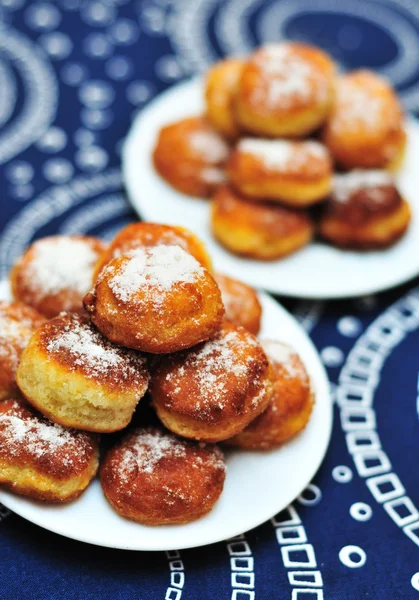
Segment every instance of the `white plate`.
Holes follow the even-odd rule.
[[[155,172],[151,158],[159,129],[167,123],[189,116],[201,113],[203,109],[202,80],[194,80],[176,86],[163,93],[138,115],[126,140],[123,151],[123,171],[126,187],[133,206],[144,220],[185,226],[194,231],[206,244],[214,262],[215,268],[257,287],[274,293],[303,298],[325,299],[351,297],[377,292],[405,282],[419,274],[419,170],[416,163],[419,152],[419,124],[411,118],[408,122],[408,144],[405,164],[399,175],[401,190],[413,208],[413,220],[408,233],[397,245],[385,251],[365,253],[343,251],[321,243],[314,243],[290,257],[274,262],[262,262],[238,257],[229,253],[215,241],[210,232],[208,201],[185,196],[173,189]]]
[[[309,424],[301,434],[277,450],[265,453],[230,450],[226,455],[228,468],[224,491],[211,513],[200,520],[181,526],[148,527],[134,523],[119,516],[113,511],[103,495],[99,481],[95,480],[79,499],[70,504],[60,506],[37,503],[3,490],[0,491],[0,502],[19,515],[44,528],[70,538],[102,546],[133,550],[170,550],[194,547],[214,543],[239,534],[258,526],[289,505],[302,491],[314,476],[322,461],[330,439],[332,420],[332,408],[327,377],[316,350],[299,324],[280,305],[267,295],[260,294],[263,310],[262,337],[286,341],[293,345],[301,356],[311,377],[316,397],[316,402]],[[0,299],[9,300],[9,286],[3,282],[0,286]]]

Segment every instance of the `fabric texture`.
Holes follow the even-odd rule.
[[[202,548],[178,552],[136,553],[98,548],[59,537],[0,508],[0,600],[88,599],[137,600],[279,600],[407,600],[419,598],[418,363],[419,331],[419,290],[417,281],[390,292],[346,302],[302,302],[281,299],[309,332],[329,373],[335,403],[332,441],[325,460],[314,480],[289,509],[271,521],[236,539]],[[0,0],[0,278],[32,240],[53,233],[91,233],[109,240],[119,228],[136,218],[125,197],[120,172],[120,145],[138,111],[167,86],[204,69],[221,55],[243,53],[266,40],[300,39],[326,47],[344,69],[367,65],[393,80],[408,111],[419,111],[419,4],[410,0],[149,0],[49,0]]]

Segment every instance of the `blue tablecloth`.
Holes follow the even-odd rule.
[[[58,537],[0,509],[0,600],[82,599],[256,600],[400,600],[419,598],[419,544],[418,395],[419,289],[414,282],[394,291],[349,302],[319,303],[284,301],[310,333],[329,372],[335,401],[333,437],[328,455],[313,482],[288,510],[264,525],[236,539],[199,549],[165,553],[132,553],[99,548]],[[291,38],[316,43],[330,51],[344,69],[369,65],[394,81],[408,110],[419,110],[419,3],[415,0],[166,0],[50,0],[0,0],[0,268],[2,277],[30,241],[45,234],[87,232],[108,238],[135,217],[126,201],[119,169],[121,142],[137,112],[163,88],[203,68],[222,54],[244,52],[264,41]]]

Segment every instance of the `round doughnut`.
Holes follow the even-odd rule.
[[[73,235],[75,236],[56,236],[46,237],[32,244],[17,262],[11,273],[11,285],[14,298],[32,307],[49,319],[64,311],[72,311],[83,312],[82,299],[92,286],[93,272],[96,262],[105,249],[105,245],[97,239],[92,237]]]
[[[108,452],[101,466],[100,473],[102,488],[107,499],[115,510],[122,516],[143,524],[153,525],[184,524],[195,520],[210,512],[223,490],[226,469],[222,453],[217,447],[199,444],[178,438],[170,433],[157,428],[148,427],[134,429],[125,435],[120,442]]]
[[[314,232],[314,226],[308,214],[302,211],[281,206],[275,203],[252,201],[238,193],[228,186],[222,186],[216,191],[211,204],[211,226],[213,234],[218,241],[231,252],[260,260],[274,260],[293,253],[308,244],[312,239]]]
[[[411,212],[408,203],[401,197],[392,177],[388,172],[381,170],[356,170],[345,174],[337,175],[334,179],[333,191],[328,204],[319,224],[319,233],[326,240],[336,246],[361,250],[376,249],[388,247],[400,239],[408,228],[411,218]]]
[[[225,310],[225,319],[233,323],[243,326],[254,335],[257,335],[260,329],[262,309],[257,293],[253,288],[239,281],[217,272],[214,276],[220,289]]]
[[[21,303],[8,303],[0,301],[0,401],[6,398],[14,397],[19,393],[16,381],[16,373],[20,357],[32,334],[46,319],[32,308]]]
[[[229,146],[225,141],[206,119],[202,117],[190,117],[163,127],[160,131],[153,155],[154,166],[162,178],[179,191],[185,194],[198,197],[209,197],[220,183],[224,181],[224,166],[229,153]]]
[[[158,416],[165,426],[175,433],[184,437],[209,442],[216,442],[231,437],[243,429],[267,407],[272,394],[271,371],[268,359],[254,336],[242,327],[225,321],[219,333],[210,340],[185,352],[163,357],[153,370],[150,391],[153,403]]]
[[[208,70],[206,78],[205,98],[206,104],[206,115],[208,119],[217,131],[226,138],[234,138],[238,136],[240,132],[234,113],[234,102],[239,80],[244,63],[244,60],[233,58],[229,58],[224,60],[219,61]]]
[[[129,424],[137,403],[144,395],[147,389],[149,377],[146,358],[140,354],[113,345],[100,334],[86,318],[75,313],[64,313],[42,325],[33,335],[22,354],[17,373],[17,382],[21,391],[29,402],[42,413],[53,421],[65,426],[95,432],[111,432],[122,429]]]
[[[59,503],[68,502],[79,497],[89,484],[97,472],[99,461],[99,440],[96,435],[64,428],[47,420],[17,400],[10,399],[0,403],[0,484],[19,494],[41,501]]]
[[[197,236],[187,229],[179,226],[172,226],[146,222],[134,223],[127,226],[120,231],[109,246],[100,257],[95,268],[95,280],[101,269],[114,258],[126,253],[137,248],[141,248],[160,245],[177,245],[190,254],[203,266],[211,271],[212,267],[211,259],[203,243]]]
[[[231,184],[240,192],[256,200],[263,199],[268,199],[281,202],[292,207],[303,207],[311,205],[320,201],[327,196],[330,191],[332,176],[332,164],[327,148],[318,142],[312,141],[271,140],[250,138],[243,138],[239,142],[229,158],[227,170]]]
[[[235,100],[235,115],[238,122],[243,128],[257,135],[272,137],[298,137],[309,134],[324,122],[330,110],[334,94],[335,67],[330,57],[318,48],[296,42],[267,44],[253,53],[242,69]]]
[[[224,313],[220,291],[212,275],[191,256],[178,246],[159,245],[154,247],[140,248],[113,259],[100,273],[93,292],[88,294],[84,300],[85,307],[91,318],[101,332],[110,340],[117,344],[146,352],[159,354],[173,352],[187,348],[207,339],[218,330]]]
[[[337,163],[345,170],[357,168],[374,169],[386,168],[395,169],[401,164],[406,143],[403,112],[399,101],[391,85],[375,73],[367,70],[359,70],[340,76],[337,81],[335,102],[323,133],[323,139]]]
[[[298,433],[307,425],[313,408],[313,396],[308,375],[297,353],[289,346],[277,341],[263,341],[261,344],[271,362],[273,370],[273,396],[266,410],[246,427],[243,431],[230,439],[225,443],[241,448],[266,450],[274,448]]]

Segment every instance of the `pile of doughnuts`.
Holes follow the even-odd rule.
[[[160,129],[153,155],[155,169],[172,186],[184,194],[211,199],[211,228],[214,236],[229,252],[259,260],[273,260],[287,256],[304,247],[317,236],[334,246],[356,250],[385,248],[399,240],[407,230],[411,217],[409,205],[399,192],[392,174],[402,163],[406,140],[403,110],[391,84],[367,69],[338,74],[332,58],[319,48],[296,42],[267,44],[253,52],[247,59],[229,58],[216,63],[207,73],[205,87],[205,114],[183,119]]]
[[[219,443],[242,449],[270,450],[302,431],[309,420],[314,400],[312,387],[303,362],[291,347],[280,341],[257,341],[263,311],[257,293],[245,284],[212,271],[211,261],[201,241],[185,228],[149,223],[135,223],[122,230],[108,247],[95,238],[79,236],[54,236],[35,241],[11,270],[12,303],[0,302],[0,484],[19,494],[44,502],[70,502],[81,495],[99,470],[102,489],[111,506],[124,517],[146,525],[186,523],[209,513],[221,494],[227,470]]]

